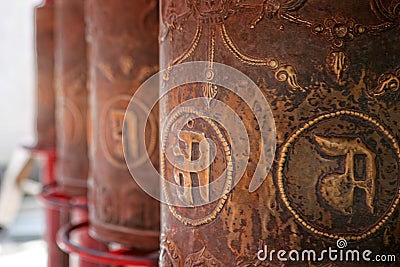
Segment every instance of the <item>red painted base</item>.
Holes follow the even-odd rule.
[[[108,249],[98,242],[90,237],[88,233],[89,227],[89,223],[85,222],[75,225],[69,224],[61,228],[57,237],[57,242],[60,248],[65,252],[78,257],[83,261],[90,263],[97,264],[92,266],[112,265],[113,266],[133,266],[137,267],[141,266],[152,267],[158,267],[158,251],[150,254],[141,254],[137,251],[126,249],[115,249],[117,250]]]
[[[57,233],[61,226],[69,222],[69,216],[71,204],[70,201],[70,197],[62,194],[57,191],[57,187],[54,185],[48,185],[43,187],[43,190],[40,196],[40,198],[45,205],[46,223],[46,229],[45,238],[47,243],[48,249],[48,267],[69,267],[69,256],[58,248],[56,241]]]

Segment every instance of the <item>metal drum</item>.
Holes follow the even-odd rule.
[[[92,123],[92,149],[91,162],[93,171],[90,181],[89,196],[90,233],[95,239],[111,243],[117,243],[126,247],[144,250],[157,250],[159,241],[159,203],[144,193],[131,177],[124,158],[122,139],[122,128],[126,109],[131,98],[137,89],[147,78],[158,70],[158,6],[157,1],[89,0],[87,7],[87,14],[90,67],[90,96]],[[140,113],[128,119],[132,130],[129,134],[132,141],[130,146],[134,147],[136,142],[146,141],[149,146],[149,154],[156,164],[158,160],[157,147],[157,122],[152,125],[151,134],[144,136],[142,132],[135,130],[137,121],[144,118]],[[157,113],[153,113],[153,120],[157,120]]]
[[[55,114],[54,72],[54,6],[52,1],[46,1],[35,9],[35,27],[36,32],[35,36],[36,52],[36,133],[36,141],[35,148],[40,149],[54,149],[56,145]]]
[[[162,208],[161,266],[302,266],[306,264],[320,266],[340,266],[345,263],[363,267],[379,255],[400,257],[399,179],[400,157],[399,137],[400,35],[400,1],[309,1],[305,0],[227,1],[162,0],[160,37],[161,47],[161,69],[192,61],[205,61],[209,63],[209,83],[182,85],[170,91],[160,107],[161,125],[166,125],[161,137],[161,170],[167,182],[185,187],[179,191],[163,191],[165,201],[176,199],[191,204],[194,198],[206,200],[213,193],[208,184],[222,178],[222,197],[206,205],[195,207],[165,204]],[[234,149],[235,144],[228,136],[239,131],[240,127],[227,129],[222,125],[202,115],[219,101],[230,107],[243,123],[249,140],[249,158],[246,169],[235,187],[231,188],[241,152]],[[276,133],[276,149],[273,161],[262,156],[263,137],[272,133],[272,127],[264,131],[257,121],[256,116],[262,108],[262,94],[267,101],[275,121]],[[251,83],[245,80],[238,82],[232,90],[214,84],[213,70],[217,62],[224,63],[244,73],[258,86],[257,90],[249,90]],[[215,145],[216,156],[210,166],[197,171],[182,170],[168,161],[168,147],[175,147],[174,153],[190,163],[207,154],[211,147],[206,141],[201,152],[201,140],[210,139]],[[203,97],[203,108],[179,105],[190,99]],[[179,127],[179,119],[194,113],[198,117]],[[271,171],[257,177],[257,165],[267,170],[268,162],[272,163]],[[334,250],[331,259],[327,253]],[[246,93],[239,97],[237,91]],[[165,82],[172,77],[165,76]]]
[[[57,103],[56,107],[57,113],[57,130],[58,134],[57,143],[57,156],[56,177],[60,190],[72,196],[86,196],[87,181],[89,166],[87,137],[88,103],[88,92],[86,84],[87,68],[84,11],[84,1],[80,0],[55,0],[55,45],[56,49],[55,56],[55,78]]]

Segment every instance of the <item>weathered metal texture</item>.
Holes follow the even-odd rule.
[[[55,65],[57,125],[58,138],[57,139],[57,170],[56,178],[61,190],[73,196],[86,196],[87,181],[89,165],[88,153],[87,136],[88,91],[86,84],[87,68],[84,11],[84,1],[80,0],[56,0],[55,3]]]
[[[36,58],[36,136],[36,142],[35,147],[38,149],[54,149],[56,145],[55,111],[54,74],[54,5],[51,3],[43,3],[35,9]]]
[[[296,0],[236,1],[187,1],[163,0],[161,8],[161,68],[180,63],[197,60],[221,62],[236,68],[249,76],[259,86],[271,106],[277,129],[277,147],[275,160],[272,170],[259,189],[251,193],[247,190],[259,156],[260,131],[249,108],[236,96],[221,87],[214,91],[204,90],[204,86],[183,86],[177,91],[172,91],[160,107],[161,114],[167,114],[185,100],[195,97],[209,97],[211,106],[214,98],[228,104],[242,117],[249,135],[251,152],[246,172],[237,186],[219,202],[194,209],[162,205],[161,266],[281,266],[275,255],[273,262],[262,262],[257,259],[257,251],[267,245],[269,250],[313,249],[320,251],[329,247],[337,250],[336,240],[346,238],[349,248],[369,249],[375,254],[393,254],[400,257],[399,179],[400,65],[400,10],[398,1],[318,1]],[[199,124],[191,129],[215,141],[218,149],[225,151],[224,143],[215,138],[215,127],[199,119]],[[211,181],[226,168],[228,155],[217,153],[216,161],[211,167]],[[174,182],[173,167],[166,162],[165,179]],[[303,265],[292,261],[290,265]],[[341,263],[330,262],[334,267]]]
[[[93,174],[90,181],[89,192],[90,221],[91,225],[90,232],[92,236],[99,240],[119,243],[125,246],[146,250],[157,249],[159,244],[159,203],[145,194],[133,180],[125,163],[122,146],[122,128],[125,111],[133,94],[144,81],[158,70],[158,6],[157,1],[89,0],[87,7],[88,39],[90,50],[90,94],[92,125],[92,150],[91,161],[93,168]],[[147,144],[152,144],[151,147],[157,147],[157,134],[144,136],[140,129],[129,134],[134,142],[140,142],[145,139]],[[151,159],[156,163],[158,159],[157,150],[149,151]],[[143,114],[137,114],[137,119],[144,119]],[[129,121],[131,125],[136,121]],[[152,116],[158,117],[155,112]],[[133,124],[134,129],[138,128]]]

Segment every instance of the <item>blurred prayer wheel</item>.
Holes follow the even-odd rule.
[[[45,173],[42,178],[42,182],[44,186],[54,183],[54,164],[56,142],[55,107],[54,70],[54,5],[53,1],[45,1],[35,9],[35,17],[36,37],[35,41],[36,49],[36,70],[37,74],[36,103],[36,143],[34,147],[35,150],[46,152],[47,160],[47,165],[45,168]],[[62,221],[66,220],[59,210],[50,205],[45,200],[46,208],[45,214],[46,218],[46,226],[45,239],[47,243],[48,263],[48,267],[66,267],[69,265],[68,260],[68,256],[59,249],[56,243],[56,235]]]
[[[363,251],[372,251],[368,258],[373,261],[375,255],[393,255],[400,258],[400,190],[399,103],[400,71],[400,14],[399,1],[309,1],[305,0],[225,1],[161,0],[160,40],[161,44],[160,69],[191,61],[208,61],[211,72],[216,61],[241,71],[253,80],[268,101],[275,121],[277,146],[272,167],[268,175],[253,177],[259,161],[263,161],[261,139],[267,133],[261,130],[254,115],[262,102],[255,91],[248,90],[246,95],[251,101],[246,103],[233,92],[240,90],[245,91],[249,82],[238,82],[233,91],[213,84],[213,74],[208,84],[182,85],[169,92],[160,106],[161,125],[166,125],[165,134],[161,133],[161,171],[166,181],[186,187],[175,192],[163,191],[164,199],[178,199],[192,204],[195,197],[206,200],[213,192],[204,181],[213,182],[226,170],[227,178],[238,163],[237,158],[241,151],[235,151],[225,126],[201,116],[189,121],[175,132],[179,119],[189,113],[202,114],[220,101],[232,108],[243,121],[249,140],[249,158],[246,170],[235,188],[212,203],[198,207],[184,207],[168,204],[162,205],[161,266],[303,266],[307,264],[319,266],[339,266],[346,261],[346,250],[359,250],[360,258]],[[213,141],[217,154],[208,170],[190,171],[180,169],[169,162],[165,149],[175,146],[174,153],[194,162],[207,152],[199,143],[207,138]],[[312,255],[304,261],[288,258],[292,250],[315,250],[316,258]],[[203,96],[203,108],[178,106],[186,101]],[[331,248],[337,252],[337,260],[332,262],[322,251]],[[348,260],[350,265],[365,266],[368,260],[361,258],[359,262]],[[258,188],[252,187],[252,178],[262,182]],[[226,179],[224,185],[233,181]],[[338,257],[341,250],[343,258]],[[233,133],[239,130],[229,129]]]
[[[57,155],[57,173],[56,178],[60,188],[63,192],[75,196],[86,196],[87,181],[89,165],[87,138],[87,123],[88,93],[86,85],[87,67],[84,10],[84,1],[80,0],[55,0],[55,15],[55,45],[56,49],[55,60],[56,93],[57,103],[57,130],[58,134]]]
[[[37,77],[36,86],[36,138],[37,138],[35,147],[39,149],[54,149],[56,145],[55,112],[54,74],[54,4],[50,1],[46,1],[35,9],[36,45],[36,73]]]
[[[89,185],[90,234],[97,240],[114,243],[143,250],[157,250],[159,243],[159,203],[144,193],[131,177],[124,159],[122,140],[122,129],[125,112],[131,98],[137,89],[147,78],[158,70],[158,9],[157,1],[89,0],[87,6],[88,40],[90,52],[90,96],[92,123],[92,149],[91,162],[93,170]],[[157,134],[148,135],[144,136],[135,123],[146,117],[140,113],[128,118],[132,130],[129,134],[132,141],[131,145],[144,140],[156,148]],[[151,158],[157,163],[158,159],[158,153],[154,150],[149,152]],[[153,116],[159,117],[154,112]]]

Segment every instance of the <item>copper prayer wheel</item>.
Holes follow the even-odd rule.
[[[91,162],[93,170],[89,185],[90,234],[97,240],[114,243],[143,250],[156,250],[159,245],[159,203],[144,193],[132,178],[124,159],[122,139],[122,129],[125,112],[131,98],[137,89],[147,78],[158,70],[158,6],[157,1],[89,0],[87,6],[87,14],[90,67],[90,96],[92,123],[92,149]],[[135,122],[143,118],[140,113],[127,123],[131,125],[133,130],[129,134],[134,148],[136,142],[144,140],[153,147],[157,147],[157,134],[148,135],[144,136],[137,128]],[[158,159],[157,153],[154,149],[149,153],[155,164]]]
[[[36,138],[37,138],[35,147],[39,149],[54,149],[56,145],[55,112],[54,76],[54,4],[50,1],[46,1],[35,9],[36,45],[36,73],[37,77],[36,86]]]
[[[178,107],[188,99],[205,97],[204,110],[220,101],[232,108],[243,121],[249,140],[249,158],[246,170],[237,185],[218,200],[200,207],[181,207],[170,204],[162,205],[161,266],[290,266],[303,266],[307,264],[319,266],[342,266],[346,260],[346,250],[359,250],[360,261],[347,259],[349,265],[364,266],[378,255],[400,256],[400,219],[399,215],[400,187],[399,105],[400,69],[400,10],[398,1],[309,1],[305,0],[225,1],[161,0],[160,47],[160,69],[191,61],[208,61],[212,70],[213,61],[223,63],[241,71],[255,82],[269,104],[275,121],[276,133],[276,148],[272,168],[266,177],[253,177],[261,157],[261,139],[266,133],[261,131],[254,114],[259,107],[254,90],[246,92],[252,104],[246,103],[231,90],[218,86],[199,84],[183,85],[169,92],[160,106],[161,125],[168,125],[160,142],[171,133],[179,117],[191,112],[201,114],[202,109]],[[224,170],[234,169],[239,151],[235,151],[224,126],[203,118],[196,118],[176,132],[175,143],[169,143],[190,162],[199,158],[199,140],[209,138],[216,144],[216,157],[207,171],[190,172],[181,170],[168,162],[165,151],[161,150],[161,167],[164,179],[171,183],[185,185],[185,189],[174,192],[163,192],[164,199],[179,198],[190,203],[196,194],[198,198],[210,197],[203,181],[215,181]],[[337,260],[333,261],[321,255],[322,250],[337,249]],[[301,260],[301,250],[315,250],[317,259]],[[300,250],[300,260],[293,254],[294,261],[288,257],[291,250]],[[252,190],[252,179],[259,179],[262,185]],[[363,260],[361,254],[368,249],[373,252]],[[203,186],[200,192],[196,188],[201,181]],[[287,261],[278,258],[278,250],[285,250],[279,255]],[[236,88],[248,86],[239,82]],[[340,261],[340,251],[345,255]]]
[[[55,70],[57,106],[57,130],[58,134],[57,143],[57,181],[61,190],[65,193],[75,196],[85,196],[86,194],[88,172],[89,166],[87,136],[87,123],[88,93],[86,85],[87,67],[84,10],[84,1],[80,0],[55,0],[55,45],[56,49],[55,60]]]

